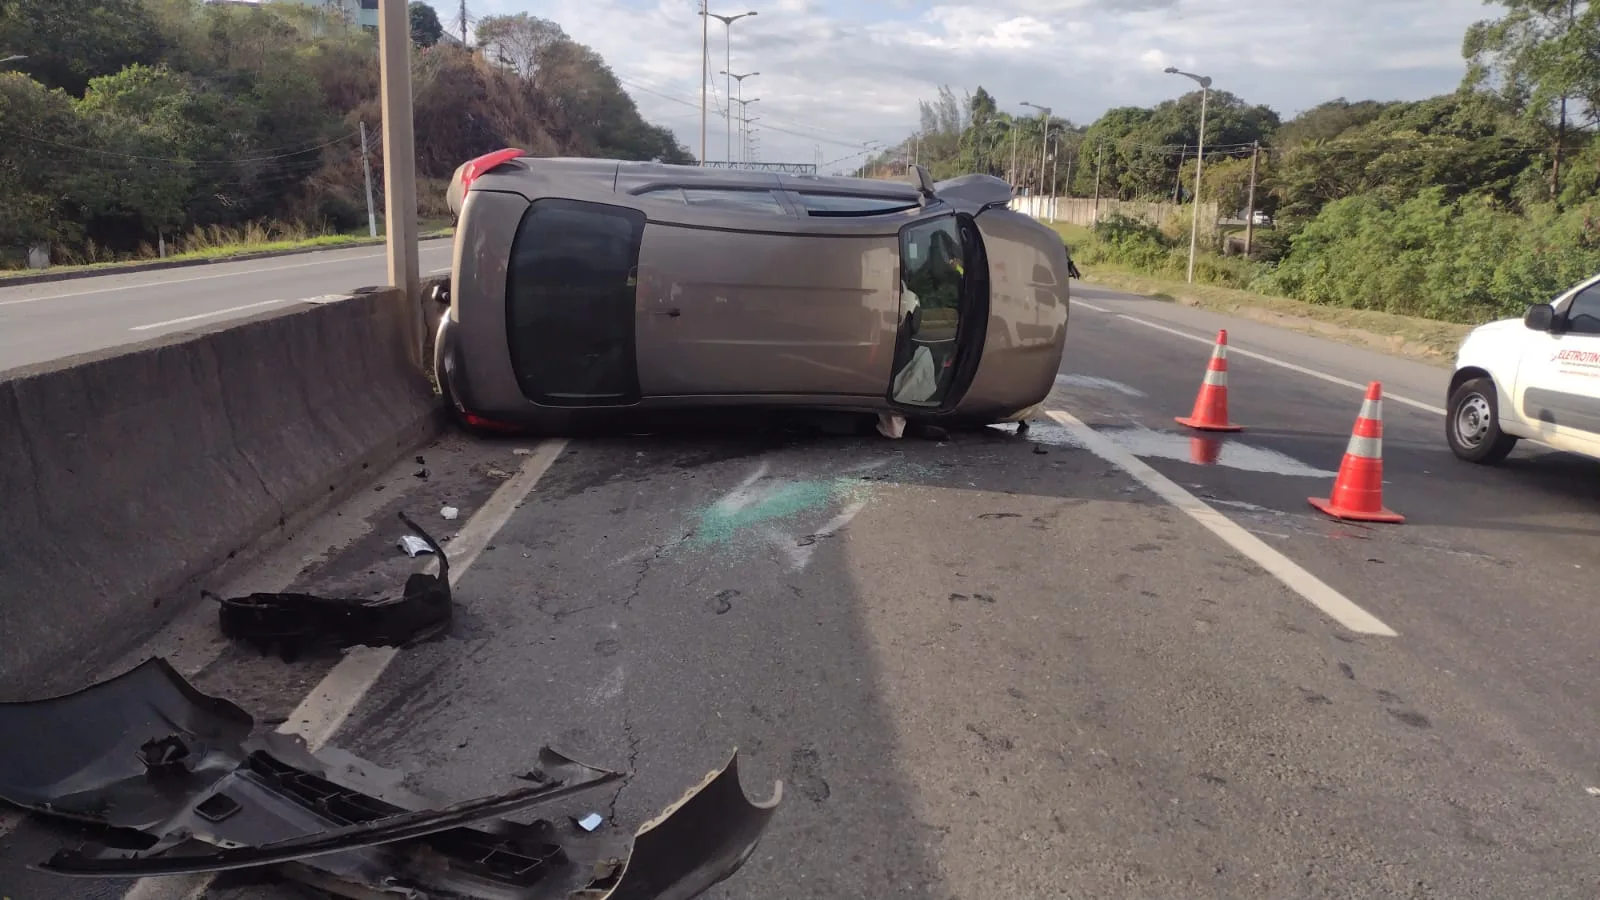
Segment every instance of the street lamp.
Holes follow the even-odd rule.
[[[1049,127],[1049,117],[1053,112],[1052,108],[1029,103],[1024,101],[1022,105],[1031,107],[1040,110],[1042,128],[1041,147],[1041,166],[1039,176],[1039,184],[1041,188],[1041,196],[1044,183],[1044,172],[1047,153],[1047,147]]]
[[[729,114],[727,122],[727,155],[730,166],[733,162],[732,153],[732,118],[731,111],[732,89],[731,76],[729,72],[731,68],[731,25],[736,21],[744,17],[758,15],[757,11],[750,11],[745,13],[728,16],[717,14],[708,14],[703,8],[700,15],[718,19],[725,25],[726,43],[725,64],[727,68],[721,73],[729,77],[726,83],[728,95],[729,109]]]
[[[739,96],[736,98],[730,95],[729,102],[729,115],[732,119],[732,102],[739,102],[742,116],[747,104],[742,98],[742,87],[744,79],[759,75],[759,72],[751,72],[740,74],[733,73],[724,69],[721,73],[738,82],[737,92]],[[743,140],[741,128],[741,147]]]
[[[1175,67],[1167,67],[1164,73],[1181,75],[1194,81],[1201,86],[1202,95],[1199,130],[1197,142],[1197,164],[1193,202],[1194,206],[1192,217],[1190,247],[1186,278],[1188,283],[1192,283],[1196,253],[1201,179],[1208,93],[1213,80],[1208,76],[1203,76],[1181,71]]]

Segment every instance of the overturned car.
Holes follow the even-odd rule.
[[[0,799],[43,816],[96,825],[94,843],[60,851],[35,868],[69,877],[117,879],[258,869],[344,897],[630,900],[694,897],[735,873],[753,852],[781,798],[781,781],[768,802],[750,803],[738,781],[737,753],[661,815],[641,827],[627,847],[597,831],[601,818],[543,817],[565,800],[622,781],[624,774],[591,767],[544,748],[522,786],[503,794],[441,805],[401,787],[399,778],[334,747],[313,752],[298,735],[258,730],[252,717],[230,701],[200,693],[163,659],[155,658],[115,678],[62,697],[0,705]]]
[[[434,373],[449,408],[470,429],[552,432],[647,412],[716,408],[825,410],[895,416],[944,425],[977,425],[1024,420],[1048,397],[1062,357],[1067,329],[1071,260],[1057,232],[1009,208],[1011,185],[985,174],[933,182],[925,168],[914,166],[911,183],[607,160],[536,158],[508,149],[464,163],[451,182],[450,203],[458,218],[450,283],[434,299],[448,302],[435,335]]]

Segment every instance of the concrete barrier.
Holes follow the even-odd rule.
[[[308,304],[120,348],[0,374],[0,638],[0,699],[37,696],[88,671],[91,660],[116,656],[151,634],[196,593],[196,578],[253,555],[364,483],[363,472],[387,466],[430,436],[440,424],[429,383],[406,359],[402,316],[408,313],[400,292],[374,288],[335,302]]]

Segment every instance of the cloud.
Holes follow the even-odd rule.
[[[934,99],[939,85],[949,85],[960,95],[982,84],[1009,110],[1028,99],[1085,124],[1113,106],[1156,104],[1189,88],[1161,72],[1168,65],[1213,76],[1216,85],[1251,102],[1266,103],[1286,117],[1331,98],[1415,99],[1453,89],[1463,72],[1459,42],[1468,24],[1494,13],[1479,0],[1047,0],[923,3],[907,0],[711,0],[714,12],[759,11],[732,26],[732,67],[734,72],[761,72],[743,83],[759,135],[761,159],[804,162],[842,158],[870,140],[896,144],[918,126],[918,101]],[[571,36],[599,50],[630,91],[648,119],[672,128],[691,152],[700,152],[700,20],[697,0],[470,0],[473,15],[526,12],[557,21]],[[712,19],[709,30],[711,84],[707,150],[713,160],[726,155],[725,80],[727,28]]]

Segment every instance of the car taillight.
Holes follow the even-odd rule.
[[[503,163],[526,155],[524,150],[513,148],[508,148],[483,155],[470,161],[463,168],[461,178],[461,190],[463,198],[476,178],[491,171]]]

